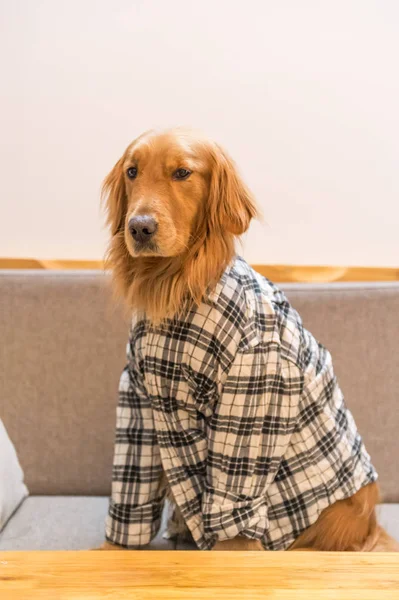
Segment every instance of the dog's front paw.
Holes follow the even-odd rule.
[[[111,543],[107,541],[105,541],[100,547],[91,549],[97,551],[97,550],[116,551],[121,551],[126,550],[126,548]]]
[[[243,537],[237,537],[235,538],[217,542],[212,549],[214,551],[264,551],[264,549],[260,541],[261,540],[256,540],[250,539]]]

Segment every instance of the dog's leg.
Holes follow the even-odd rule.
[[[216,543],[212,550],[215,551],[264,551],[264,548],[259,540],[252,540],[247,538],[241,537],[237,537],[230,540],[221,541]]]
[[[379,499],[379,493],[377,484],[373,483],[364,487],[352,497],[335,503],[323,511],[314,525],[304,531],[288,550],[344,551],[399,551],[399,546],[377,523],[375,507]]]

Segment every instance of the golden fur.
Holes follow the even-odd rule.
[[[257,211],[251,195],[238,174],[233,162],[217,144],[189,131],[173,130],[158,134],[152,132],[146,133],[130,144],[105,180],[103,189],[108,221],[112,235],[108,256],[108,264],[112,270],[117,291],[127,300],[128,308],[142,310],[155,322],[178,314],[201,300],[214,287],[233,256],[235,237],[245,232]],[[363,488],[351,498],[337,502],[322,512],[317,522],[301,534],[290,550],[399,550],[398,544],[377,524],[375,509],[378,499],[378,486],[374,483]],[[159,225],[155,237],[155,250],[141,250],[136,248],[128,227],[129,220],[136,215],[151,215]],[[216,544],[215,549],[235,549],[262,550],[259,542],[242,538]],[[192,172],[188,179],[180,181],[173,180],[173,173],[182,167]],[[137,177],[131,181],[126,174],[128,167],[137,167]],[[185,528],[184,522],[177,513],[175,523],[179,531]],[[106,542],[104,549],[116,548]]]

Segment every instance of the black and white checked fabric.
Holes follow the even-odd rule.
[[[164,471],[177,504],[199,549],[210,549],[215,542],[240,535],[261,540],[268,550],[286,549],[303,530],[315,522],[323,509],[336,501],[352,495],[377,477],[334,375],[330,354],[302,325],[300,318],[282,293],[270,282],[252,270],[243,259],[237,258],[225,272],[211,297],[182,319],[169,322],[162,327],[153,328],[145,318],[135,318],[127,350],[127,364],[121,376],[111,502],[106,527],[107,540],[126,547],[137,547],[149,543],[159,529],[164,497],[160,481]]]

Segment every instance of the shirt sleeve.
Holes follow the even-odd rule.
[[[117,409],[116,435],[112,479],[112,492],[106,524],[106,539],[112,543],[130,548],[138,547],[148,544],[157,533],[160,526],[164,497],[162,482],[162,468],[154,424],[151,404],[144,385],[142,371],[133,351],[134,344],[129,341],[127,348],[127,363],[121,375],[119,387],[119,401]]]
[[[207,473],[202,507],[205,533],[211,538],[213,543],[238,536],[259,539],[264,536],[269,526],[267,500],[267,492],[270,485],[275,479],[294,429],[302,383],[302,379],[295,365],[282,360],[279,345],[272,342],[268,344],[261,344],[237,353],[223,381],[213,416],[209,424]]]

